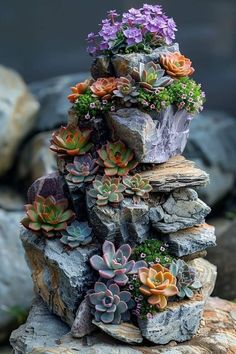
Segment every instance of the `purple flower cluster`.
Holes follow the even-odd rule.
[[[109,11],[106,19],[102,21],[101,28],[98,34],[90,33],[87,38],[88,42],[88,51],[92,56],[103,52],[107,50],[112,50],[115,46],[123,44],[124,47],[133,46],[142,43],[148,46],[152,40],[160,39],[168,45],[172,44],[175,38],[176,25],[173,19],[166,16],[162,10],[162,7],[158,5],[152,5],[144,4],[142,8],[138,9],[132,8],[122,15],[119,21],[120,15],[114,10]]]

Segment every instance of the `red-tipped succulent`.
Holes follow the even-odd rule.
[[[57,202],[53,196],[48,196],[47,198],[37,195],[35,201],[31,204],[27,204],[25,207],[27,216],[21,222],[25,227],[33,231],[33,232],[42,233],[47,237],[54,237],[58,232],[66,229],[68,223],[74,218],[74,214],[72,210],[68,209],[68,203],[67,199],[63,199],[58,201]]]
[[[109,142],[100,149],[98,151],[99,158],[97,162],[99,165],[105,168],[104,171],[106,176],[116,176],[114,175],[122,176],[126,175],[129,171],[135,168],[139,164],[134,158],[134,154],[132,150],[127,147],[122,141],[118,141],[113,143]]]
[[[75,156],[76,155],[83,155],[89,151],[92,148],[93,144],[89,142],[90,137],[92,130],[81,130],[77,127],[69,126],[65,127],[63,126],[51,135],[52,137],[50,149],[58,153],[63,154]]]

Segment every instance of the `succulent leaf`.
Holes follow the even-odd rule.
[[[69,173],[66,177],[68,181],[78,185],[78,187],[82,187],[86,184],[84,183],[92,182],[99,167],[100,166],[96,166],[96,160],[92,158],[91,154],[88,154],[80,156],[76,156],[73,163],[66,164],[66,168]]]
[[[75,221],[63,231],[61,233],[62,237],[60,240],[63,244],[67,245],[71,248],[75,248],[82,245],[85,245],[89,244],[92,240],[92,228],[89,227],[87,222],[81,222]]]

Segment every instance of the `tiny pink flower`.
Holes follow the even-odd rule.
[[[141,258],[145,258],[146,256],[146,254],[145,253],[141,253],[140,256]]]

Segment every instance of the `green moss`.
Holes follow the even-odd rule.
[[[83,119],[84,118],[92,118],[102,113],[100,112],[105,112],[110,110],[112,105],[112,102],[103,101],[99,101],[98,98],[97,98],[93,96],[91,91],[89,89],[87,92],[79,97],[74,104],[73,108],[74,108],[79,118]]]
[[[132,255],[133,259],[137,261],[141,259],[146,261],[148,264],[153,263],[159,263],[165,266],[171,263],[174,258],[170,255],[168,251],[168,247],[167,247],[160,241],[155,239],[151,239],[145,241],[140,245],[135,248]]]
[[[205,101],[205,95],[201,89],[201,85],[196,83],[195,81],[187,77],[184,77],[174,81],[171,85],[167,87],[169,94],[172,98],[175,105],[180,109],[184,109],[191,114],[195,114],[202,110],[202,107]]]
[[[144,110],[146,110],[150,111],[150,109],[154,111],[160,112],[161,110],[165,109],[170,105],[173,103],[173,98],[171,93],[165,88],[158,93],[154,93],[148,92],[141,88],[138,90],[139,94],[138,101]]]

